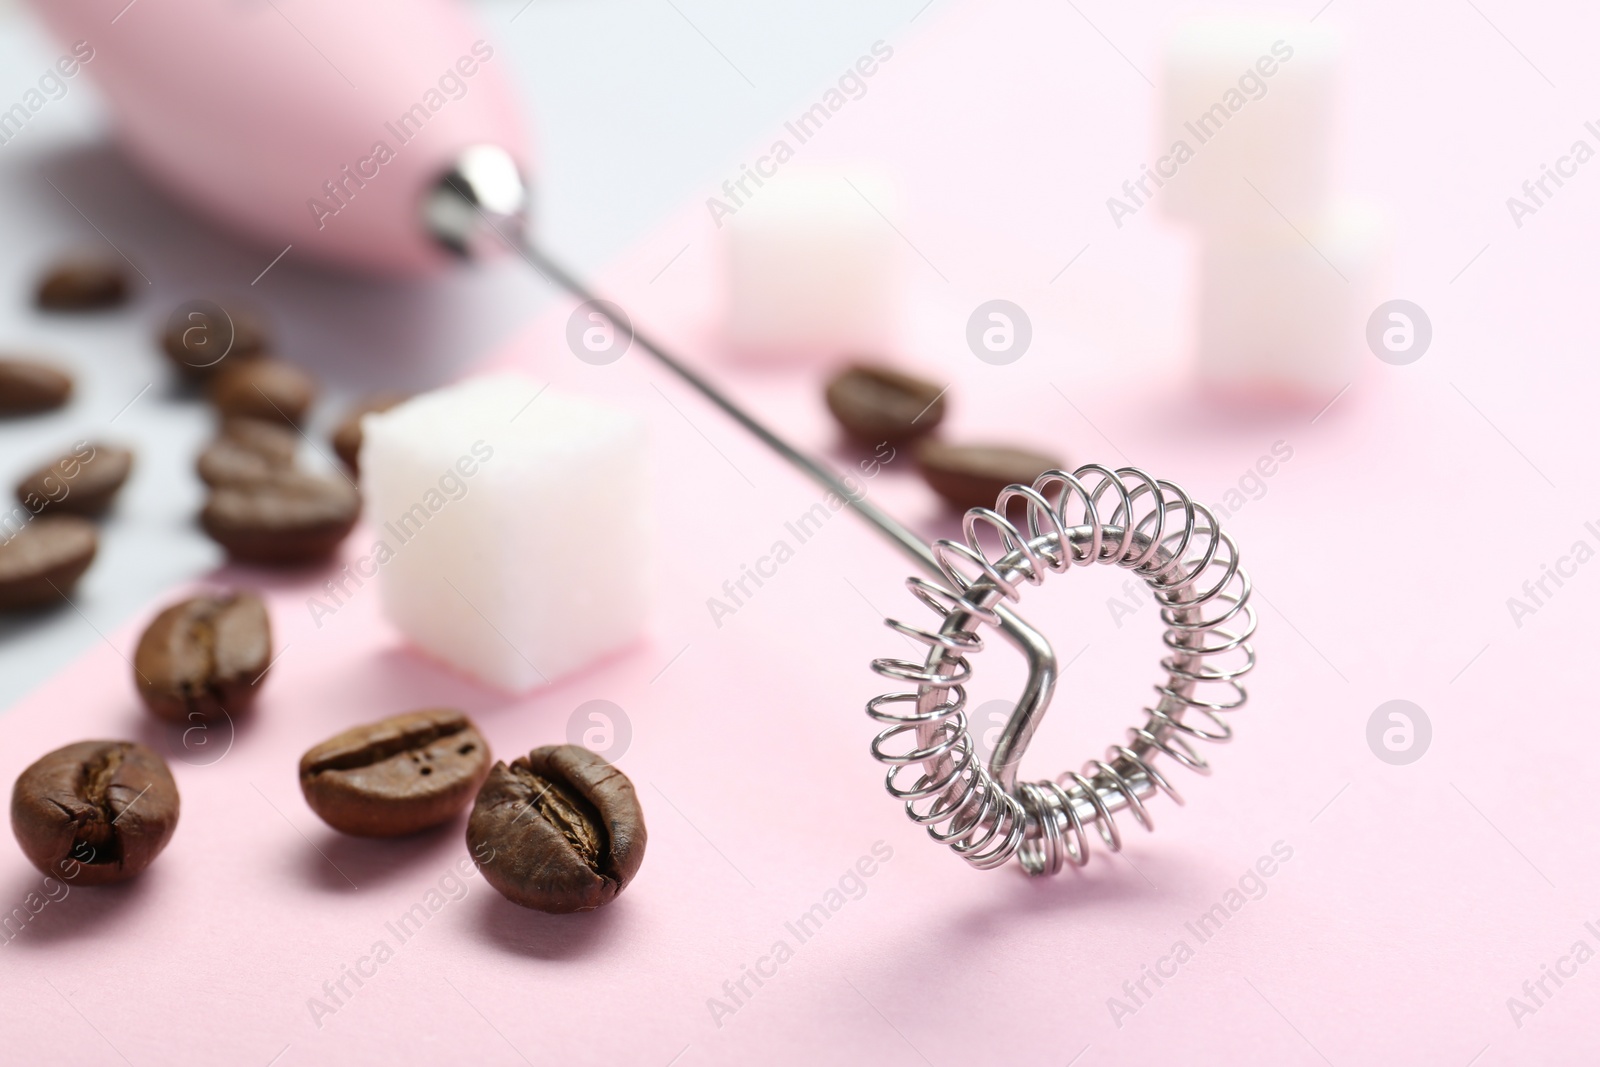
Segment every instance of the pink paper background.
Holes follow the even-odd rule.
[[[1147,136],[1157,32],[1127,12],[1037,4],[965,5],[918,21],[871,84],[806,150],[806,161],[886,160],[900,178],[913,300],[901,356],[955,383],[950,433],[1028,440],[1085,460],[1138,463],[1214,502],[1280,439],[1294,455],[1229,522],[1260,592],[1259,667],[1232,746],[1208,748],[1214,778],[1171,772],[1190,805],[1155,802],[1156,835],[1123,820],[1127,851],[1051,880],[971,870],[923,837],[884,794],[862,704],[881,688],[867,661],[908,651],[877,613],[924,617],[900,585],[909,565],[853,517],[835,517],[735,615],[714,626],[705,604],[822,495],[636,352],[607,368],[577,363],[563,343],[566,304],[490,360],[633,407],[649,419],[656,443],[659,603],[648,640],[596,669],[517,699],[482,690],[404,650],[367,588],[318,630],[304,604],[322,577],[218,576],[270,587],[281,656],[255,714],[220,760],[154,725],[136,704],[125,661],[143,617],[0,719],[0,781],[52,747],[88,736],[137,736],[170,753],[185,803],[178,834],[155,868],[120,891],[73,890],[0,949],[0,1031],[18,1062],[107,1063],[681,1062],[1082,1063],[1594,1063],[1600,964],[1587,963],[1518,1028],[1505,1003],[1600,923],[1600,869],[1593,843],[1591,566],[1516,627],[1505,602],[1600,520],[1592,461],[1591,277],[1597,202],[1586,173],[1518,231],[1503,199],[1579,135],[1587,33],[1514,11],[1496,24],[1566,90],[1557,94],[1470,8],[1374,13],[1340,2],[1323,17],[1351,34],[1345,184],[1386,202],[1396,223],[1392,294],[1420,302],[1435,323],[1433,350],[1412,367],[1386,367],[1362,353],[1360,376],[1331,410],[1230,417],[1209,413],[1183,389],[1191,271],[1188,245],[1149,210],[1118,232],[1103,202],[1149,156]],[[600,697],[626,710],[634,740],[619,762],[640,788],[652,837],[642,873],[616,905],[591,916],[549,917],[509,906],[476,878],[403,947],[386,928],[466,855],[459,824],[398,844],[341,838],[304,807],[293,774],[300,751],[349,724],[432,703],[467,708],[502,756],[564,739],[573,708]],[[1130,723],[1156,677],[1157,621],[1148,606],[1116,627],[1106,606],[1122,576],[1079,572],[1029,592],[1023,607],[1074,661],[1024,771],[1041,778],[1095,756]],[[716,234],[696,203],[601,280],[638,322],[712,360]],[[717,375],[772,421],[842,464],[810,370],[758,373],[721,363]],[[1036,334],[1030,354],[1005,369],[978,364],[961,338],[971,308],[997,295],[1028,308]],[[1392,768],[1367,750],[1367,717],[1395,697],[1418,702],[1433,721],[1433,746],[1417,764]],[[1186,928],[1279,841],[1294,853],[1216,937],[1202,944]],[[786,928],[879,841],[894,855],[803,945]],[[935,536],[951,528],[900,457],[868,484],[872,497]],[[382,938],[399,951],[319,1028],[306,1003]],[[795,955],[720,1026],[707,1005],[782,938]],[[1118,1026],[1106,1004],[1182,939],[1195,955]],[[981,654],[974,703],[1012,694],[1016,667],[1001,646]],[[11,848],[0,849],[0,910],[18,906],[41,878]]]

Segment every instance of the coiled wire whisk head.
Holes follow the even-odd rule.
[[[1211,512],[1176,486],[1130,466],[1115,470],[1092,463],[1069,472],[1050,470],[1029,486],[1013,485],[1001,493],[994,508],[974,508],[964,516],[963,541],[939,540],[932,547],[945,583],[912,576],[907,588],[941,620],[932,630],[889,619],[886,624],[929,648],[924,662],[880,658],[871,664],[878,674],[917,685],[915,690],[883,694],[867,703],[868,716],[885,725],[870,745],[873,756],[888,767],[886,789],[929,834],[979,870],[1000,866],[1015,855],[1029,874],[1051,874],[1088,863],[1090,825],[1112,852],[1122,847],[1114,816],[1125,808],[1146,830],[1154,827],[1145,801],[1159,791],[1183,801],[1154,763],[1160,755],[1204,775],[1211,769],[1190,742],[1225,742],[1232,734],[1222,715],[1243,706],[1248,696],[1240,680],[1253,666],[1251,588],[1234,544]],[[1095,563],[1127,568],[1146,582],[1160,608],[1166,653],[1159,665],[1165,676],[1144,719],[1104,756],[1053,780],[1009,783],[1043,706],[1033,710],[1031,721],[1007,728],[1018,744],[984,766],[965,715],[972,654],[983,648],[979,627],[997,625],[996,604],[1019,600],[1021,583],[1038,585],[1046,574]]]

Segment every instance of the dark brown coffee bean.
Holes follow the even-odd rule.
[[[101,309],[120,305],[126,301],[128,288],[125,270],[122,261],[104,257],[83,256],[63,260],[51,268],[40,281],[36,296],[37,305],[43,309],[55,311],[76,311]]]
[[[829,409],[846,433],[859,444],[873,446],[882,443],[900,443],[925,435],[939,425],[945,414],[944,389],[937,384],[882,366],[855,365],[841,372],[827,384],[825,396]]]
[[[55,604],[71,594],[77,582],[93,561],[99,540],[93,523],[79,517],[62,515],[34,518],[0,545],[0,610],[14,610]]]
[[[60,408],[67,402],[73,392],[73,380],[70,375],[47,364],[27,359],[0,358],[0,415],[32,414]]]
[[[18,500],[34,514],[50,511],[89,516],[101,515],[109,506],[129,475],[133,462],[133,452],[111,445],[80,442],[70,453],[36,470],[21,481],[16,490]]]
[[[218,373],[211,387],[211,401],[223,418],[250,418],[299,425],[315,398],[316,388],[313,379],[299,368],[281,361],[262,358],[233,364]]]
[[[134,742],[97,740],[74,743],[49,753],[27,768],[15,783],[11,806],[12,829],[25,855],[41,872],[75,885],[96,886],[124,881],[144,871],[167,845],[178,823],[180,803],[177,787],[164,760],[149,748]]]
[[[202,299],[189,301],[173,311],[162,335],[162,348],[177,368],[189,378],[201,380],[210,378],[226,366],[264,357],[270,349],[270,337],[263,320],[249,309]]]
[[[164,609],[145,630],[136,649],[133,665],[136,686],[145,704],[156,716],[175,723],[190,725],[241,716],[251,708],[272,661],[272,637],[269,617],[262,599],[249,592],[221,592],[193,597]]]
[[[1064,466],[1058,458],[1035,452],[1003,446],[981,445],[953,445],[932,440],[918,448],[916,459],[920,470],[930,487],[956,509],[964,511],[974,507],[994,508],[1000,492],[1012,484],[1030,485],[1039,474]]]
[[[407,399],[406,395],[395,393],[383,393],[364,399],[348,412],[336,428],[332,436],[332,442],[335,452],[353,474],[359,473],[359,453],[363,437],[360,420],[364,415],[387,411]]]
[[[410,834],[449,821],[470,805],[489,772],[491,756],[487,743],[464,713],[453,709],[431,709],[404,714],[348,730],[310,749],[301,759],[299,773],[301,788],[309,806],[333,829],[357,836],[390,837]]]
[[[357,521],[361,506],[359,493],[342,478],[290,471],[258,481],[224,484],[213,490],[201,514],[202,528],[238,562],[278,565],[291,565],[316,562],[329,558]]]
[[[224,423],[218,437],[209,444],[197,459],[197,471],[202,480],[212,487],[232,483],[262,480],[293,469],[299,440],[298,434],[280,423],[251,419],[231,419]]]
[[[629,778],[597,754],[573,744],[540,747],[508,764],[496,762],[478,796],[468,823],[467,843],[486,880],[509,901],[537,910],[560,913],[595,909],[612,901],[629,884],[643,861],[647,835],[638,799]]]

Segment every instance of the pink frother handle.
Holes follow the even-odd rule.
[[[428,236],[421,217],[423,196],[469,146],[498,144],[530,175],[532,157],[509,83],[506,60],[454,0],[150,0],[126,7],[127,0],[34,0],[33,7],[63,43],[87,42],[94,55],[82,68],[98,83],[115,120],[119,139],[134,162],[182,201],[275,252],[292,243],[295,254],[384,274],[415,274],[451,262]]]

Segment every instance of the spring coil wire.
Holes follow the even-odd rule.
[[[1232,730],[1220,716],[1241,707],[1248,697],[1240,679],[1255,665],[1250,639],[1256,626],[1247,574],[1240,568],[1237,547],[1209,511],[1176,486],[1139,470],[1088,464],[1072,472],[1049,470],[1029,486],[1012,485],[1001,493],[994,508],[973,508],[963,518],[964,543],[942,538],[933,547],[945,584],[911,576],[907,588],[942,620],[936,629],[921,629],[889,618],[886,625],[929,647],[924,662],[878,658],[871,666],[879,675],[916,684],[915,691],[886,693],[868,702],[867,715],[885,726],[871,743],[872,756],[889,767],[885,785],[915,822],[977,869],[997,868],[1015,855],[1029,875],[1051,874],[1089,862],[1089,824],[1113,853],[1122,847],[1113,810],[1125,807],[1146,830],[1154,828],[1143,798],[1162,791],[1180,805],[1184,801],[1152,762],[1160,754],[1204,776],[1211,769],[1190,742],[1226,742]],[[1128,730],[1125,744],[1109,746],[1104,757],[1051,780],[1018,783],[1010,792],[982,762],[965,715],[967,685],[974,676],[970,656],[984,647],[978,628],[997,624],[996,603],[1020,599],[1020,583],[1039,584],[1046,574],[1093,563],[1126,567],[1146,582],[1160,608],[1166,652],[1160,666],[1167,675],[1141,725]],[[1008,518],[1019,499],[1025,506],[1025,532]],[[997,556],[984,553],[984,533],[1000,545]]]

